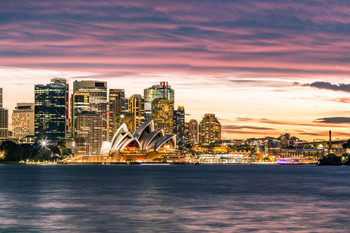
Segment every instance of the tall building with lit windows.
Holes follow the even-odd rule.
[[[213,144],[218,143],[221,139],[221,127],[220,123],[216,117],[215,118],[215,114],[205,114],[199,125],[199,143],[202,144]]]
[[[76,112],[75,124],[77,129],[74,136],[74,139],[76,143],[75,153],[79,155],[99,155],[102,143],[103,125],[103,120],[100,114],[95,111],[84,111],[80,112]]]
[[[125,112],[124,113],[118,114],[116,115],[115,120],[115,125],[119,127],[118,128],[123,124],[125,123],[127,127],[130,132],[135,132],[131,130],[134,129],[134,115],[133,113]]]
[[[152,103],[152,114],[151,116],[154,123],[155,128],[159,129],[163,129],[165,134],[172,134],[174,129],[173,115],[174,113],[174,103],[172,100],[164,99],[154,99]]]
[[[88,106],[88,111],[93,111],[101,115],[104,127],[104,139],[108,138],[107,137],[107,108],[108,104],[107,97],[107,82],[84,80],[82,81],[75,81],[73,84],[73,94],[82,93],[88,94],[89,95]]]
[[[4,108],[0,108],[0,140],[4,140],[8,139],[8,110]]]
[[[35,112],[35,104],[33,103],[17,103],[17,105],[14,110],[12,114],[12,138],[17,139],[21,142],[27,140],[25,139],[29,137],[33,138],[35,134],[34,118]]]
[[[77,123],[76,118],[77,120],[77,115],[90,110],[90,106],[89,101],[90,96],[89,93],[83,93],[77,92],[72,94],[71,101],[71,135],[74,139],[76,135],[78,130],[79,130],[79,127],[77,127]]]
[[[121,114],[126,112],[125,99],[125,93],[124,89],[110,89],[109,92],[109,104],[108,127],[109,138],[110,140],[113,136],[115,132],[119,127],[119,126],[116,121],[117,119]]]
[[[174,110],[173,117],[173,133],[177,135],[177,144],[181,146],[185,144],[185,111],[184,106],[178,106],[178,110]]]
[[[145,119],[144,100],[141,95],[137,94],[133,95],[128,99],[128,106],[129,114],[130,112],[133,116],[133,127],[130,129],[132,133],[133,132],[140,126],[144,123]]]
[[[187,135],[188,133],[188,143],[192,145],[194,145],[198,144],[198,124],[197,120],[193,119],[191,119],[188,124]]]
[[[4,140],[8,138],[8,110],[4,108],[3,107],[3,90],[4,89],[0,88],[0,140]]]
[[[84,81],[75,81],[73,84],[72,107],[72,126],[73,138],[76,143],[75,151],[81,155],[96,155],[98,152],[102,142],[108,140],[108,117],[107,108],[108,104],[107,97],[107,83],[100,81],[82,80]]]
[[[158,99],[167,99],[174,102],[174,91],[168,83],[169,82],[162,82],[158,85],[154,85],[150,88],[144,89],[145,109],[145,116],[148,121],[151,117],[152,113],[152,104],[153,100]]]
[[[75,81],[73,84],[73,93],[88,93],[90,97],[89,98],[89,107],[91,111],[95,111],[101,113],[105,119],[106,116],[108,103],[107,98],[107,82],[97,81],[84,80],[82,81]]]
[[[35,135],[36,141],[46,140],[50,143],[54,143],[62,139],[66,138],[68,119],[67,115],[68,111],[67,109],[68,105],[67,92],[67,84],[61,79],[52,79],[50,84],[45,85],[39,84],[35,86]]]
[[[68,79],[60,78],[52,78],[51,81],[51,83],[53,83],[65,85],[65,91],[66,105],[65,107],[66,111],[65,116],[66,114],[66,135],[68,136],[70,130],[69,113],[69,84],[67,80]]]

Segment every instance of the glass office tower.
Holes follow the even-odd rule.
[[[36,141],[46,140],[50,143],[57,143],[61,139],[66,138],[67,128],[67,115],[68,111],[67,84],[61,79],[53,79],[50,84],[44,85],[40,84],[35,86],[35,135]]]
[[[156,99],[167,99],[174,102],[174,91],[168,83],[169,82],[162,82],[158,85],[153,85],[152,87],[145,89],[144,90],[145,111],[145,116],[147,120],[151,119],[152,111],[152,101]]]

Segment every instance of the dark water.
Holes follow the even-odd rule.
[[[237,232],[252,231],[271,232],[288,231],[311,232],[350,232],[350,167],[284,166],[268,165],[190,166],[65,166],[0,165],[0,232],[162,232]]]

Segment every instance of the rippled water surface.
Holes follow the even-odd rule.
[[[167,166],[68,166],[0,165],[0,232],[169,232],[239,232],[250,231],[273,232],[287,231],[312,232],[350,232],[350,167],[287,166],[267,165],[231,165]]]

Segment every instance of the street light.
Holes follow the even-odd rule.
[[[40,143],[40,144],[42,148],[46,148],[46,147],[48,144],[48,142],[44,139],[42,139]]]

